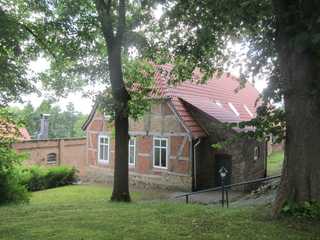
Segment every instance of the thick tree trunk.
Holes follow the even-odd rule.
[[[103,34],[105,39],[108,52],[108,61],[112,93],[114,102],[115,120],[115,144],[114,167],[114,177],[113,192],[111,198],[112,201],[130,201],[128,171],[128,147],[129,137],[128,133],[129,129],[128,113],[128,107],[129,95],[124,85],[123,77],[121,55],[121,50],[123,35],[125,31],[125,24],[126,0],[115,1],[119,3],[117,4],[110,0],[107,1],[103,0],[96,0],[96,7],[101,25]],[[117,6],[118,15],[117,18],[117,27],[114,26],[116,22],[112,13],[115,11],[114,6]]]
[[[115,102],[115,144],[114,167],[114,175],[113,192],[111,198],[112,201],[130,201],[128,171],[128,145],[129,137],[128,133],[129,129],[128,112],[128,105],[129,97],[123,81],[122,67],[121,58],[121,47],[119,46],[108,47],[108,56],[109,66],[113,97]]]
[[[282,83],[284,92],[286,123],[286,134],[285,159],[281,183],[274,206],[273,212],[276,216],[279,213],[286,202],[291,203],[300,203],[314,201],[320,201],[320,94],[320,70],[319,57],[309,43],[303,42],[297,43],[295,41],[297,34],[296,28],[291,32],[287,26],[299,27],[301,16],[296,16],[303,11],[304,17],[308,17],[308,9],[312,9],[317,13],[316,1],[305,1],[314,6],[313,7],[302,5],[297,1],[293,4],[298,11],[292,17],[287,13],[292,11],[292,1],[282,0],[276,0],[274,6],[276,7],[278,24],[277,35],[277,45]],[[307,29],[300,29],[301,32]]]

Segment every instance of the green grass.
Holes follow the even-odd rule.
[[[281,172],[284,156],[284,152],[282,151],[276,151],[278,152],[273,152],[268,158],[268,164],[267,166],[268,176],[277,175],[281,174]]]
[[[13,205],[0,207],[0,240],[7,240],[19,239],[28,240],[45,240],[49,239],[66,240],[71,240],[142,239],[172,239],[176,240],[197,239],[235,239],[239,240],[262,239],[320,239],[320,222],[298,222],[294,219],[273,220],[268,216],[268,211],[265,207],[253,208],[235,208],[223,209],[216,207],[192,204],[176,203],[163,201],[153,202],[139,201],[141,194],[133,193],[133,203],[112,203],[108,201],[111,191],[105,186],[69,186],[33,193],[30,204],[24,205]]]

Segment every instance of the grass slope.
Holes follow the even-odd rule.
[[[284,152],[282,151],[276,151],[278,152],[273,152],[268,158],[268,164],[267,166],[268,176],[277,175],[281,174],[281,172],[284,156]]]
[[[235,239],[239,240],[262,239],[320,239],[320,224],[304,222],[294,223],[293,219],[279,220],[273,220],[269,217],[265,208],[236,208],[222,209],[218,207],[214,207],[192,204],[187,205],[182,203],[163,202],[138,202],[140,194],[133,194],[134,202],[129,204],[119,203],[112,203],[108,201],[111,192],[108,188],[101,186],[68,186],[34,193],[30,204],[17,206],[13,205],[0,207],[0,240],[7,240],[19,239],[28,240],[36,239],[43,240],[49,239],[70,240],[143,239],[207,239]]]

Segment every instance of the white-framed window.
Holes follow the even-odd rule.
[[[236,115],[237,116],[241,115],[239,113],[233,104],[229,102],[228,104],[231,109]]]
[[[252,117],[253,117],[253,114],[247,106],[248,105],[243,105],[248,114]]]
[[[109,136],[103,135],[99,135],[98,142],[98,162],[107,163],[109,162],[109,158],[110,144],[110,140]]]
[[[259,159],[260,151],[260,150],[258,146],[255,146],[254,149],[254,161],[257,161]]]
[[[136,138],[131,138],[129,139],[128,150],[128,154],[129,152],[128,156],[129,160],[128,158],[129,165],[133,166],[135,165],[136,151]]]
[[[159,168],[167,168],[168,149],[168,139],[166,138],[153,137],[153,166]]]

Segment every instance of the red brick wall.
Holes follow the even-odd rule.
[[[82,138],[76,139],[64,139],[42,140],[36,140],[24,141],[16,143],[12,146],[19,152],[24,152],[28,154],[28,159],[24,163],[28,165],[54,166],[60,165],[63,166],[69,166],[77,168],[79,171],[80,176],[84,176],[87,165],[86,158],[86,139]],[[54,165],[53,163],[48,164],[47,159],[49,153],[55,153],[57,157],[57,161]]]

